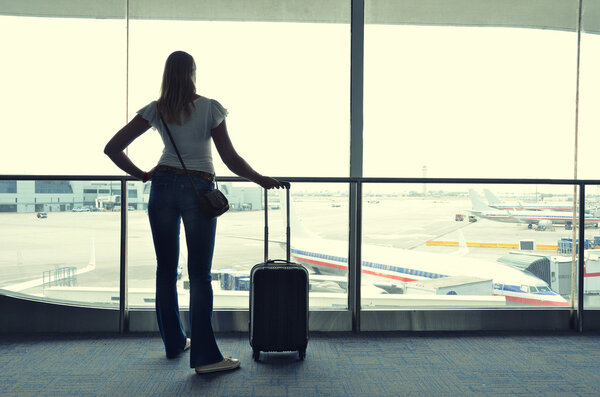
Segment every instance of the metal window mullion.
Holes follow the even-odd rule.
[[[350,177],[359,178],[363,177],[363,107],[364,85],[364,0],[351,0],[351,66],[350,105],[351,109],[350,116]]]
[[[119,332],[124,333],[129,331],[129,323],[128,302],[127,298],[128,294],[128,268],[127,257],[128,253],[127,246],[128,235],[127,232],[128,226],[127,224],[128,200],[127,178],[121,179],[121,225],[120,260],[119,304]],[[130,1],[126,0],[126,40],[125,87],[125,124],[128,120],[129,86],[129,68],[130,46],[130,31],[129,27],[130,17],[129,13],[130,9]],[[124,151],[128,156],[128,147]]]
[[[358,178],[350,183],[349,206],[349,239],[348,272],[348,307],[352,314],[352,329],[355,333],[360,331],[360,300],[361,252],[360,248],[361,242],[361,206],[362,186],[359,178],[363,177],[363,103],[364,57],[364,0],[351,0],[351,44],[350,109],[350,178]]]
[[[585,229],[585,183],[579,183],[579,223],[578,236],[579,240],[578,245],[577,282],[577,328],[579,332],[583,332],[583,321],[584,275],[583,271],[584,267]],[[578,3],[577,27],[576,31],[577,35],[576,76],[575,95],[575,119],[574,142],[574,172],[573,179],[577,181],[578,175],[578,162],[579,154],[578,150],[579,144],[579,110],[580,88],[581,58],[581,39],[583,4],[583,0],[579,0]]]
[[[127,223],[128,209],[128,204],[127,179],[123,178],[121,181],[121,206],[120,219],[121,225],[120,238],[120,272],[119,295],[119,332],[124,333],[129,331],[129,319],[127,293],[128,291],[128,267],[127,256],[128,252],[127,248],[128,236],[128,227]]]

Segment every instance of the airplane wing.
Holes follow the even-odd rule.
[[[42,278],[36,278],[31,280],[10,285],[1,288],[8,291],[19,292],[35,287],[42,285],[49,280]],[[96,264],[92,263],[86,266],[77,268],[70,276],[77,276],[95,270],[95,265]],[[68,277],[66,275],[62,278],[57,278],[53,281],[58,281]]]
[[[264,242],[264,238],[257,238],[245,236],[233,235],[225,235],[225,237],[241,239],[253,241],[258,241],[262,243]],[[277,240],[269,239],[269,243],[282,244],[286,244],[286,240]]]

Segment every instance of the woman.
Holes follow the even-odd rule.
[[[201,194],[213,189],[214,170],[211,153],[211,137],[220,156],[231,171],[267,189],[284,187],[282,183],[272,178],[260,175],[236,152],[228,135],[225,120],[227,112],[218,102],[196,94],[195,81],[195,63],[191,55],[181,51],[171,53],[166,62],[163,77],[160,98],[139,110],[137,115],[108,142],[104,151],[119,168],[144,182],[152,180],[148,211],[157,260],[156,285],[156,310],[158,323],[168,359],[176,357],[191,346],[190,365],[199,374],[233,369],[240,366],[239,360],[222,356],[213,334],[212,321],[213,295],[210,276],[216,229],[216,219],[206,219],[199,209],[198,201],[161,121],[160,115],[167,124],[196,187]],[[148,172],[141,171],[123,152],[127,146],[151,127],[156,128],[162,137],[164,149],[157,166]],[[176,287],[179,252],[179,235],[181,219],[184,223],[188,253],[188,272],[190,279],[190,316],[191,340],[187,338],[180,319]]]

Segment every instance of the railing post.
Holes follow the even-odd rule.
[[[129,319],[127,295],[128,287],[128,268],[127,257],[128,227],[127,223],[128,217],[128,192],[127,179],[122,177],[121,182],[121,212],[120,251],[120,276],[119,311],[119,333],[125,333],[129,331]]]
[[[349,279],[348,288],[348,305],[349,309],[352,313],[352,328],[353,332],[360,332],[361,293],[360,289],[361,283],[362,262],[361,255],[362,231],[362,182],[358,181],[350,184],[350,212],[349,217],[350,223],[349,238],[348,275]]]
[[[577,269],[578,281],[577,285],[578,285],[577,295],[578,299],[577,310],[577,328],[578,332],[583,332],[583,321],[584,299],[584,283],[585,255],[585,184],[580,184],[579,188],[579,223],[578,260],[578,265]]]

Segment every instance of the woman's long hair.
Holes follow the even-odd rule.
[[[194,83],[196,66],[193,57],[188,53],[181,51],[176,51],[169,55],[166,61],[162,81],[160,98],[158,100],[158,110],[166,118],[167,122],[174,123],[180,125],[189,119],[193,105],[194,94],[196,93],[196,88]],[[183,119],[180,117],[183,111]]]

